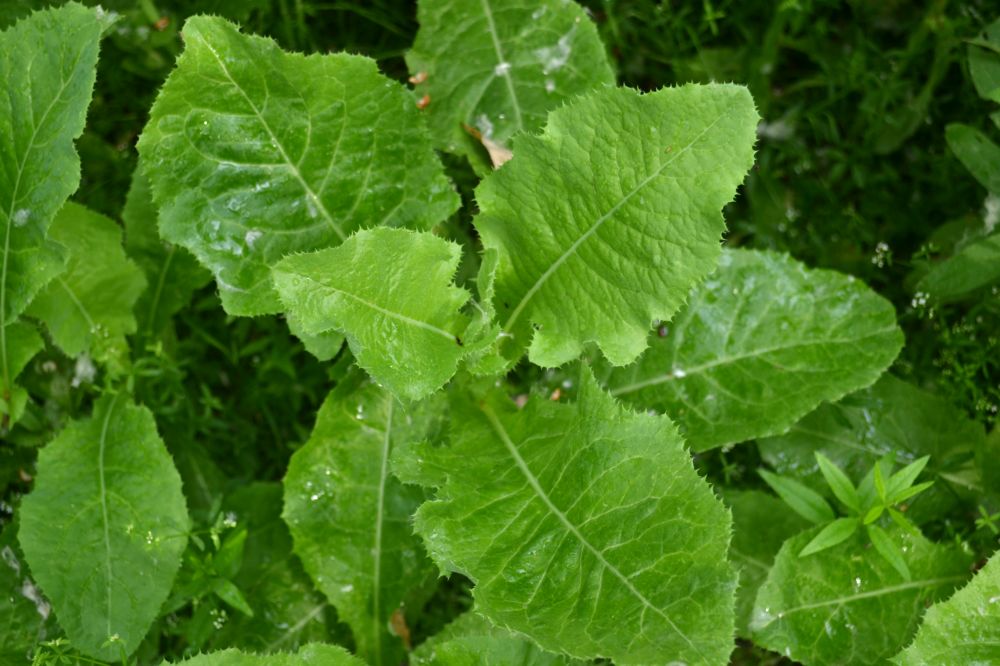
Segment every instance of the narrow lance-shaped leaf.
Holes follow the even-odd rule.
[[[310,644],[303,647],[295,654],[279,653],[267,655],[260,655],[245,653],[235,649],[230,649],[196,656],[180,662],[176,662],[176,666],[364,666],[364,662],[348,653],[345,649],[339,646],[320,644]],[[163,666],[170,666],[166,661]]]
[[[819,524],[833,520],[835,516],[833,511],[823,496],[793,479],[779,476],[762,469],[759,474],[765,481],[782,499],[793,511],[812,523]]]
[[[1000,663],[1000,556],[994,555],[970,583],[947,600],[935,604],[928,610],[912,644],[892,660],[900,666],[958,666]]]
[[[2,242],[0,263],[0,397],[5,404],[12,401],[14,376],[9,328],[43,286],[62,270],[64,259],[59,247],[45,239],[52,217],[78,185],[81,171],[72,140],[82,133],[94,83],[100,38],[106,23],[96,11],[71,3],[59,8],[40,11],[0,33],[0,84],[6,92],[0,99],[0,211]],[[10,406],[4,409],[3,424],[10,424]]]
[[[304,334],[317,335],[333,331],[344,332],[359,365],[398,396],[413,400],[420,399],[439,388],[451,378],[465,352],[462,336],[469,320],[458,311],[469,298],[468,292],[452,284],[461,255],[461,247],[428,233],[397,229],[373,229],[358,232],[336,248],[287,257],[274,266],[274,281],[284,306]]]
[[[631,89],[605,89],[577,99],[551,113],[543,134],[519,138],[515,158],[485,179],[475,192],[481,213],[473,220],[487,249],[495,248],[499,255],[495,284],[497,313],[506,335],[498,340],[502,354],[512,363],[527,349],[532,363],[556,367],[578,356],[587,342],[595,342],[613,365],[629,364],[643,351],[652,319],[670,319],[684,301],[690,289],[716,266],[724,224],[721,209],[732,197],[752,163],[757,115],[747,89],[733,85],[686,85],[643,95]]]
[[[74,647],[90,657],[107,660],[120,660],[121,650],[130,655],[143,639],[169,592],[185,546],[189,522],[179,476],[147,409],[131,404],[124,395],[107,395],[95,404],[93,417],[71,423],[40,452],[34,489],[22,502],[19,540],[32,571],[53,607],[59,623]]]
[[[661,335],[653,335],[650,348],[635,365],[612,371],[606,381],[613,394],[638,407],[660,410],[675,418],[693,449],[697,451],[782,432],[822,402],[835,399],[873,383],[895,358],[904,343],[892,304],[852,277],[827,270],[811,270],[786,255],[763,251],[731,250],[724,253],[718,271],[705,282],[692,290],[686,307]]]
[[[850,539],[834,547],[804,558],[799,553],[821,528],[814,528],[787,541],[778,554],[766,581],[759,591],[750,628],[755,644],[805,664],[843,663],[845,659],[852,664],[877,664],[897,653],[915,632],[925,603],[944,596],[968,577],[969,556],[955,547],[934,544],[921,537],[894,531],[889,536],[905,555],[913,578],[907,581],[874,549],[866,548],[859,531]]]
[[[429,104],[424,111],[437,146],[450,152],[466,154],[478,171],[489,168],[483,151],[462,125],[475,128],[485,140],[507,149],[518,132],[534,133],[543,126],[547,112],[558,107],[577,94],[614,84],[615,78],[595,26],[577,3],[564,0],[544,0],[536,2],[499,2],[495,0],[419,0],[417,17],[420,24],[412,49],[406,56],[418,97],[429,96]]]
[[[137,330],[132,308],[147,285],[145,277],[137,265],[127,258],[123,247],[121,229],[114,221],[70,201],[58,213],[50,228],[50,237],[68,249],[68,262],[66,272],[56,278],[39,293],[28,309],[28,314],[44,322],[54,342],[71,358],[87,351],[96,359],[110,364],[120,370],[128,361],[128,350],[125,336]]]
[[[459,203],[434,152],[411,95],[398,84],[381,75],[372,59],[342,54],[304,56],[282,52],[270,39],[242,35],[234,25],[218,18],[196,17],[189,19],[183,30],[185,49],[157,99],[138,147],[160,214],[160,231],[165,239],[189,249],[214,273],[225,309],[231,314],[256,315],[280,311],[279,301],[271,283],[270,267],[287,254],[336,246],[358,228],[378,225],[428,228],[451,214]]]
[[[376,666],[399,664],[405,656],[403,641],[389,632],[390,618],[412,591],[430,581],[434,568],[411,529],[411,516],[426,494],[420,487],[403,485],[389,474],[389,459],[393,445],[410,440],[423,440],[439,418],[440,399],[405,409],[387,392],[369,384],[355,390],[336,389],[322,406],[309,442],[292,457],[285,480],[284,518],[291,530],[296,551],[317,586],[337,608],[338,614],[352,629],[359,654]]]
[[[453,390],[451,440],[447,446],[419,446],[402,449],[395,468],[406,479],[438,486],[437,496],[417,510],[415,526],[441,570],[462,572],[477,583],[473,591],[477,611],[499,625],[527,636],[544,648],[582,658],[607,657],[619,664],[662,663],[673,660],[702,664],[725,664],[732,646],[735,573],[726,561],[731,521],[727,511],[695,471],[673,424],[667,418],[627,413],[601,390],[585,368],[576,404],[558,404],[537,395],[521,410],[499,390],[481,399],[458,388]],[[568,616],[584,619],[567,623]]]

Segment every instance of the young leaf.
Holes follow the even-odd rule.
[[[907,465],[889,478],[886,488],[886,492],[890,502],[895,503],[899,500],[893,500],[894,496],[910,488],[926,466],[930,458],[929,456],[924,456],[919,459]]]
[[[453,0],[419,0],[417,18],[421,26],[406,59],[415,80],[415,97],[429,96],[430,104],[424,111],[437,146],[450,152],[466,154],[477,170],[486,171],[489,167],[482,151],[462,125],[475,127],[485,139],[509,148],[516,133],[536,133],[544,124],[547,112],[566,103],[573,95],[615,84],[615,78],[594,25],[577,3],[554,0],[519,4],[492,0],[457,2]]]
[[[863,524],[868,525],[873,524],[882,514],[886,508],[884,504],[878,504],[871,507],[865,514],[863,518]]]
[[[176,662],[176,666],[364,666],[365,662],[351,655],[341,646],[318,644],[310,644],[303,647],[295,654],[277,653],[265,655],[248,654],[235,649],[230,649],[196,656],[180,662]],[[169,666],[166,661],[163,666]]]
[[[148,410],[131,404],[124,395],[109,395],[96,402],[92,418],[71,423],[39,453],[35,488],[22,502],[19,540],[31,570],[53,607],[60,624],[74,647],[90,657],[106,660],[119,660],[121,648],[130,655],[143,639],[169,592],[185,546],[189,522],[179,477]]]
[[[411,527],[411,515],[426,495],[418,486],[404,486],[389,474],[389,457],[395,443],[423,439],[439,418],[440,399],[404,410],[389,393],[369,384],[355,391],[337,390],[323,404],[309,442],[293,455],[285,480],[284,518],[290,527],[295,549],[315,583],[337,609],[339,617],[352,628],[359,654],[376,666],[400,663],[405,656],[402,640],[389,633],[389,619],[413,590],[433,578],[433,569]]]
[[[398,229],[374,229],[357,232],[337,248],[287,257],[274,266],[274,282],[284,304],[303,333],[314,336],[336,330],[344,333],[359,365],[398,396],[415,401],[437,390],[453,376],[464,353],[462,336],[469,321],[458,312],[470,296],[452,283],[462,254],[460,246],[427,233]]]
[[[859,520],[855,517],[836,519],[824,527],[803,549],[799,554],[799,557],[805,557],[838,545],[853,535],[859,527]]]
[[[937,603],[928,610],[912,645],[891,660],[900,666],[921,666],[933,664],[987,664],[1000,663],[1000,556],[994,555],[978,573],[971,582],[948,599]]]
[[[4,433],[6,428],[18,421],[26,405],[28,396],[25,390],[13,383],[34,355],[44,347],[44,342],[34,326],[23,321],[17,321],[7,324],[2,334],[5,344],[5,372],[10,381],[4,385],[7,387],[0,399],[0,413],[6,420],[0,428],[0,433]]]
[[[503,356],[513,363],[528,349],[531,361],[542,366],[558,366],[579,356],[586,342],[595,342],[613,365],[630,363],[644,350],[651,320],[670,318],[680,307],[692,286],[715,268],[724,222],[720,210],[729,201],[752,163],[757,115],[747,89],[733,85],[687,85],[646,94],[625,88],[600,90],[551,112],[544,133],[519,137],[516,157],[482,182],[475,192],[481,213],[473,220],[485,247],[499,251],[494,300],[505,335],[499,342]]]
[[[415,526],[442,571],[460,571],[475,581],[476,610],[494,623],[529,637],[545,649],[582,658],[607,657],[618,663],[658,663],[668,659],[697,663],[725,663],[731,648],[735,573],[725,560],[731,522],[727,511],[695,471],[673,424],[667,418],[628,413],[600,390],[587,368],[583,368],[577,403],[561,404],[537,395],[521,410],[501,391],[493,391],[481,399],[457,388],[453,391],[451,437],[449,445],[410,447],[405,451],[434,473],[417,477],[440,481],[436,499],[425,503],[416,513]],[[566,617],[583,617],[585,621],[567,622]]]
[[[37,12],[0,33],[0,84],[6,92],[0,111],[0,203],[2,246],[0,261],[0,398],[5,404],[14,401],[12,349],[7,336],[10,327],[41,288],[63,270],[64,258],[59,247],[45,239],[52,217],[78,185],[80,176],[79,160],[72,141],[82,133],[94,83],[100,38],[105,24],[95,11],[71,2],[61,7]],[[10,424],[11,406],[4,408],[3,428]]]
[[[863,548],[858,535],[839,545],[802,559],[797,555],[820,529],[814,528],[787,541],[777,556],[766,581],[759,592],[751,625],[754,643],[761,647],[778,652],[795,661],[810,664],[843,663],[848,654],[850,664],[879,664],[907,643],[917,628],[925,603],[944,596],[968,577],[969,557],[958,548],[933,544],[922,537],[913,538],[895,533],[889,536],[906,549],[906,560],[913,574],[913,580],[900,582],[899,575],[875,550]]]
[[[788,256],[766,251],[730,250],[723,253],[717,273],[692,290],[687,305],[668,327],[666,337],[652,336],[650,349],[632,366],[612,371],[607,381],[610,390],[625,401],[645,409],[651,408],[674,416],[693,449],[697,451],[783,432],[822,402],[837,399],[876,380],[898,354],[904,340],[892,304],[852,277],[828,270],[811,270]]]
[[[776,475],[765,470],[760,470],[759,473],[764,480],[782,499],[790,508],[807,520],[815,524],[821,524],[834,520],[835,514],[825,499],[813,490],[792,479]]]
[[[822,453],[816,452],[815,456],[821,473],[836,497],[846,506],[856,513],[860,512],[860,502],[857,491],[848,477]]]
[[[865,526],[867,534],[876,550],[904,579],[908,581],[912,579],[910,571],[906,563],[901,550],[883,529],[877,525],[870,524]]]
[[[49,236],[68,249],[68,263],[65,273],[57,277],[38,294],[26,313],[44,322],[54,342],[71,358],[88,351],[95,359],[121,369],[128,361],[128,349],[125,336],[137,330],[132,308],[146,287],[146,280],[140,269],[126,257],[122,242],[121,229],[113,220],[70,201],[58,212],[51,226]]]
[[[879,500],[884,504],[888,504],[887,495],[887,490],[882,468],[883,468],[882,464],[876,464],[873,469],[874,487],[877,493]]]
[[[965,246],[957,253],[933,267],[914,287],[914,291],[926,293],[935,303],[947,303],[957,301],[978,289],[1000,281],[1000,232],[975,241]]]
[[[428,228],[455,211],[459,201],[442,170],[410,94],[378,72],[375,62],[365,57],[343,54],[305,56],[282,52],[272,40],[240,34],[236,26],[219,18],[193,17],[183,29],[185,49],[155,103],[138,148],[160,210],[160,232],[166,240],[190,249],[215,275],[224,307],[230,314],[253,315],[278,312],[280,303],[271,283],[270,267],[287,254],[337,246],[358,228],[380,225]]]
[[[928,489],[935,484],[933,481],[928,481],[916,485],[901,491],[890,497],[890,502],[897,504],[902,502]]]

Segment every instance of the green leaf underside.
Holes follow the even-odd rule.
[[[892,661],[901,666],[959,666],[1000,663],[1000,556],[994,555],[969,584],[948,599],[932,606],[927,612],[913,643]]]
[[[412,48],[405,57],[412,75],[425,74],[427,79],[415,86],[415,96],[429,95],[430,105],[424,110],[436,145],[452,153],[465,153],[480,172],[490,168],[481,149],[475,146],[475,140],[462,128],[463,124],[477,128],[485,138],[510,148],[512,137],[521,132],[534,133],[541,129],[548,113],[576,95],[615,83],[615,78],[596,29],[578,4],[561,0],[498,2],[494,0],[419,0],[417,17],[420,25]]]
[[[690,446],[697,451],[782,432],[824,401],[832,400],[873,383],[895,358],[904,343],[892,304],[852,277],[827,270],[811,270],[786,255],[763,251],[729,250],[724,252],[718,271],[691,292],[688,304],[669,326],[665,337],[651,336],[651,348],[632,366],[611,371],[606,383],[613,394],[638,407],[663,411],[676,419]]]
[[[148,409],[130,404],[124,395],[112,395],[97,401],[92,418],[71,423],[40,452],[34,489],[22,502],[20,543],[37,582],[51,602],[58,621],[75,648],[92,657],[108,660],[119,659],[122,647],[130,655],[144,637],[169,592],[185,546],[189,523],[180,480]],[[118,640],[109,647],[108,640],[117,634]]]
[[[53,637],[57,631],[50,606],[31,579],[30,574],[17,545],[17,523],[7,523],[0,534],[0,599],[4,599],[0,606],[0,663],[9,664],[27,663],[25,656],[40,642]]]
[[[172,316],[188,304],[194,291],[204,286],[211,280],[211,276],[188,251],[181,247],[164,243],[160,238],[157,226],[157,208],[153,202],[148,178],[143,174],[141,164],[135,170],[122,214],[126,238],[126,250],[130,258],[138,264],[146,277],[147,287],[136,303],[134,313],[140,333],[147,336],[156,336],[166,328]]]
[[[348,653],[344,648],[334,645],[310,644],[303,647],[294,655],[281,653],[266,655],[260,655],[245,653],[235,649],[230,649],[196,656],[181,662],[176,662],[177,666],[364,666],[364,662]],[[168,662],[163,662],[163,666],[169,666]]]
[[[95,12],[72,2],[60,8],[37,12],[0,34],[0,83],[7,92],[0,102],[0,207],[2,242],[0,265],[0,385],[5,401],[13,391],[13,374],[7,335],[8,327],[24,311],[36,293],[62,270],[63,257],[59,248],[45,239],[52,217],[78,185],[81,170],[72,140],[82,133],[94,83],[102,23]]]
[[[122,243],[122,229],[111,219],[70,201],[58,212],[50,228],[49,237],[68,249],[67,271],[53,280],[38,294],[26,313],[44,322],[54,342],[71,358],[87,351],[100,360],[123,359],[128,353],[125,335],[136,332],[136,323],[133,313],[134,304],[146,287],[146,280],[138,266],[127,258]]]
[[[399,229],[375,229],[359,231],[338,247],[285,258],[274,267],[274,281],[283,304],[301,332],[311,336],[337,330],[344,333],[359,365],[396,395],[415,401],[437,390],[452,377],[464,352],[461,336],[469,322],[459,311],[470,296],[465,290],[454,286],[452,280],[461,257],[461,247],[428,233]]]
[[[907,581],[873,549],[865,548],[861,531],[844,543],[805,558],[798,554],[821,529],[817,527],[788,540],[776,556],[773,567],[758,594],[750,627],[755,644],[806,664],[825,663],[876,664],[897,653],[914,634],[926,603],[946,595],[968,577],[969,557],[956,548],[934,544],[920,537],[891,531],[891,538],[902,548],[913,577]]]
[[[739,585],[737,592],[736,615],[737,634],[745,639],[750,637],[749,624],[757,591],[766,578],[774,558],[784,541],[806,528],[810,524],[787,508],[780,500],[762,491],[749,490],[725,492],[724,498],[732,512],[734,528],[730,554],[730,558],[740,570]]]
[[[825,487],[814,453],[821,452],[852,479],[860,480],[880,458],[892,454],[898,463],[909,464],[924,455],[931,455],[930,469],[961,485],[971,483],[943,465],[961,452],[972,453],[978,449],[985,437],[982,425],[971,420],[946,400],[917,388],[891,375],[886,375],[869,388],[846,397],[837,403],[823,405],[793,426],[786,435],[759,440],[758,445],[762,458],[780,474],[792,474],[817,490]]]
[[[389,633],[389,618],[412,590],[432,579],[434,568],[413,532],[409,519],[426,495],[421,487],[401,485],[389,472],[389,459],[393,445],[411,440],[422,440],[437,417],[438,400],[405,409],[386,391],[370,384],[352,392],[333,392],[323,404],[309,442],[293,455],[284,483],[285,501],[284,518],[290,527],[296,551],[317,586],[337,609],[339,617],[352,628],[358,653],[375,666],[400,663],[405,656],[402,640]]]
[[[240,613],[231,613],[223,628],[213,632],[211,645],[265,652],[280,650],[293,650],[311,641],[323,641],[331,638],[326,623],[329,605],[319,592],[314,591],[312,583],[292,553],[292,538],[281,517],[282,503],[282,486],[275,482],[255,482],[238,489],[228,496],[223,504],[223,511],[233,512],[239,524],[247,526],[248,532],[242,565],[232,582],[241,590],[254,613],[253,618]]]
[[[915,288],[916,291],[926,293],[936,302],[948,303],[957,300],[978,289],[1000,281],[1000,232],[976,241],[964,247],[957,253],[932,268],[930,272],[919,281]]]
[[[543,134],[518,138],[515,158],[485,179],[475,191],[481,213],[473,220],[486,248],[499,251],[494,303],[506,336],[500,340],[502,354],[513,362],[527,349],[532,363],[555,367],[579,356],[586,342],[595,342],[613,365],[630,363],[644,350],[651,320],[670,318],[682,304],[692,286],[715,268],[724,224],[720,209],[731,199],[752,163],[757,114],[747,89],[736,85],[713,85],[667,88],[644,95],[627,88],[602,90],[577,99],[551,113]]]
[[[157,99],[138,147],[160,211],[160,232],[166,240],[189,249],[214,273],[225,309],[231,314],[256,315],[280,311],[279,302],[271,283],[270,268],[276,261],[291,253],[336,246],[358,228],[380,225],[428,228],[456,210],[459,201],[442,170],[409,92],[380,74],[373,60],[348,54],[310,55],[284,53],[270,39],[241,35],[235,26],[219,18],[193,17],[184,26],[185,50]]]
[[[462,572],[475,582],[476,609],[497,625],[527,636],[546,649],[582,658],[605,656],[621,664],[659,662],[669,658],[695,664],[725,663],[731,648],[735,574],[726,561],[731,518],[694,469],[673,424],[666,418],[627,413],[600,390],[586,369],[582,376],[579,402],[571,405],[558,404],[537,396],[520,412],[506,396],[495,391],[479,402],[456,390],[453,401],[450,446],[406,448],[406,459],[394,467],[409,479],[438,484],[437,497],[417,510],[415,526],[441,570]]]
[[[409,663],[413,666],[507,666],[514,664],[521,666],[565,666],[585,663],[562,655],[546,652],[529,640],[493,625],[481,615],[471,611],[465,613],[422,644],[410,656]]]
[[[962,124],[951,124],[946,127],[945,135],[948,145],[962,163],[979,182],[991,193],[1000,194],[1000,147],[979,130],[970,126]]]

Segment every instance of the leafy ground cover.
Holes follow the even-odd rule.
[[[11,0],[0,4],[0,215],[0,389],[0,663],[230,665],[664,663],[943,664],[1000,663],[1000,462],[1000,146],[1000,22],[988,2],[867,3],[436,0],[374,2],[122,0],[93,4]]]

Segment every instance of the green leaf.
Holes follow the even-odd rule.
[[[910,488],[930,460],[930,456],[924,456],[919,459],[907,465],[902,469],[895,473],[889,478],[886,491],[890,501],[896,504],[899,500],[892,499],[898,494]]]
[[[994,555],[978,573],[971,582],[948,599],[930,607],[912,644],[892,660],[900,666],[926,666],[939,665],[958,666],[1000,663],[1000,556]]]
[[[968,244],[955,254],[936,265],[915,285],[915,291],[925,293],[936,303],[948,303],[960,300],[971,293],[983,287],[1000,282],[1000,233],[996,233]]]
[[[169,324],[171,317],[189,303],[193,293],[211,281],[211,276],[188,251],[181,247],[164,242],[160,237],[157,227],[158,210],[153,202],[148,179],[144,174],[141,165],[135,169],[122,214],[126,240],[125,246],[129,257],[139,265],[145,275],[148,286],[135,304],[134,313],[140,334],[146,338],[160,335]]]
[[[806,558],[797,555],[821,528],[814,528],[787,541],[780,551],[756,601],[751,627],[754,644],[806,664],[832,664],[836,663],[867,664],[881,663],[908,642],[918,626],[924,604],[946,595],[968,577],[969,557],[957,548],[933,544],[923,538],[893,533],[891,537],[903,550],[913,577],[911,581],[901,581],[898,573],[874,550],[865,548],[859,535],[839,545]]]
[[[72,358],[87,351],[97,360],[121,369],[128,361],[128,347],[125,336],[137,331],[133,308],[147,282],[138,266],[127,258],[122,243],[121,229],[113,220],[71,202],[65,205],[57,215],[50,228],[50,237],[68,249],[68,262],[66,272],[56,278],[38,294],[26,313],[44,322],[55,344]]]
[[[489,169],[483,150],[463,128],[463,124],[477,129],[483,137],[509,149],[516,133],[536,133],[545,123],[546,114],[580,93],[615,84],[615,78],[596,29],[577,3],[558,0],[518,3],[483,0],[476,2],[456,2],[452,0],[419,0],[417,17],[420,24],[413,46],[406,57],[411,72],[416,77],[415,96],[429,95],[430,103],[424,111],[437,146],[450,152],[466,154],[480,172]]]
[[[905,561],[902,551],[883,529],[877,525],[870,524],[865,526],[867,534],[876,550],[904,579],[908,581],[912,579],[910,571]]]
[[[460,246],[427,233],[398,229],[374,229],[357,232],[338,247],[287,257],[274,267],[274,282],[285,307],[306,335],[317,335],[333,331],[343,331],[359,365],[398,396],[416,401],[440,388],[453,376],[464,353],[462,336],[469,321],[458,312],[469,298],[468,292],[455,286],[452,280],[461,257]]]
[[[306,56],[282,52],[270,39],[241,35],[234,25],[216,17],[190,18],[183,29],[185,49],[157,99],[138,146],[160,213],[160,232],[166,240],[189,249],[214,273],[225,309],[231,314],[254,315],[279,312],[279,301],[271,283],[270,267],[287,254],[337,246],[358,228],[380,225],[428,228],[454,212],[459,202],[443,172],[409,92],[380,74],[374,61],[360,56],[340,54]]]
[[[0,399],[0,413],[4,418],[0,430],[0,434],[5,434],[6,430],[20,419],[28,399],[27,391],[13,383],[34,355],[44,347],[44,342],[34,326],[22,321],[15,321],[7,324],[3,331],[3,338],[6,351],[4,358],[6,363],[5,372],[9,380]]]
[[[874,475],[874,486],[879,499],[883,504],[887,503],[887,491],[882,469],[882,465],[876,464],[873,469]]]
[[[613,371],[606,382],[615,395],[638,407],[665,412],[676,418],[685,437],[696,451],[783,432],[823,401],[834,400],[874,382],[898,354],[903,342],[892,304],[852,277],[828,270],[811,270],[786,255],[763,251],[731,250],[724,253],[718,271],[691,292],[687,306],[666,329],[666,336],[653,335],[650,348],[635,365]]]
[[[885,511],[886,507],[884,504],[879,504],[871,507],[865,514],[863,520],[864,525],[869,525],[875,522],[881,515]]]
[[[58,630],[49,602],[44,598],[32,580],[17,543],[17,522],[5,524],[0,535],[0,662],[7,664],[27,663],[25,656],[33,652],[35,647],[41,642],[54,637]]]
[[[405,656],[403,642],[388,631],[390,617],[413,590],[433,578],[433,568],[411,527],[410,518],[426,495],[422,488],[403,485],[389,474],[389,460],[394,444],[425,438],[439,418],[440,399],[405,410],[389,393],[369,384],[355,391],[335,390],[323,404],[309,442],[293,455],[284,483],[284,519],[289,525],[297,553],[317,586],[337,609],[339,617],[352,628],[359,654],[375,665],[400,663]]]
[[[230,649],[196,656],[181,662],[175,662],[177,666],[364,666],[364,662],[348,653],[344,648],[334,645],[310,644],[303,647],[294,655],[281,653],[266,655],[247,654],[235,649]],[[169,666],[168,662],[164,661],[162,666]]]
[[[737,592],[736,617],[737,636],[750,638],[749,623],[758,589],[765,579],[775,556],[785,540],[809,527],[809,523],[787,508],[778,498],[760,490],[733,491],[726,490],[722,496],[732,511],[734,528],[729,558],[740,568],[739,586]]]
[[[88,656],[106,660],[120,659],[120,648],[130,655],[143,639],[169,592],[185,546],[189,522],[179,476],[147,409],[133,405],[121,394],[100,398],[90,419],[72,422],[40,452],[34,489],[22,502],[20,542],[33,574],[54,608],[59,623],[74,646]]]
[[[624,664],[662,662],[665,658],[696,663],[725,664],[731,649],[736,575],[726,560],[731,522],[727,511],[695,471],[673,424],[667,418],[628,413],[600,390],[587,368],[582,369],[577,403],[561,404],[536,395],[521,410],[501,391],[492,391],[481,398],[456,388],[452,392],[450,441],[447,445],[410,447],[404,451],[428,472],[416,478],[441,480],[435,500],[427,502],[416,512],[415,527],[443,572],[458,571],[473,579],[476,610],[496,624],[528,637],[543,648],[583,659],[600,655]]]
[[[979,43],[969,44],[968,51],[969,71],[978,94],[985,99],[1000,103],[1000,20],[996,20],[984,29]],[[993,48],[983,48],[990,44]]]
[[[523,666],[566,666],[586,663],[543,650],[528,639],[491,624],[484,617],[473,611],[468,611],[419,646],[410,656],[409,663],[413,666],[506,666],[512,664]]]
[[[515,159],[487,177],[475,191],[481,213],[473,220],[486,248],[498,250],[494,299],[504,334],[498,341],[503,356],[513,363],[528,349],[530,361],[543,366],[558,366],[579,356],[585,343],[595,342],[613,365],[631,363],[646,347],[646,335],[653,319],[669,319],[682,305],[692,285],[712,271],[719,255],[724,222],[721,213],[752,164],[757,114],[747,89],[733,85],[687,85],[644,94],[625,88],[601,90],[575,100],[551,113],[543,134],[519,137]]]
[[[835,518],[835,514],[825,499],[814,491],[793,479],[776,475],[765,470],[759,470],[759,473],[764,480],[782,499],[793,510],[807,520],[815,524],[827,523]]]
[[[835,465],[825,456],[817,451],[815,455],[819,469],[834,495],[846,506],[856,513],[860,511],[860,502],[857,491],[853,484],[843,471]]]
[[[958,123],[947,125],[945,132],[947,143],[958,159],[989,192],[1000,195],[1000,148],[981,131],[970,126]]]
[[[0,85],[7,91],[0,106],[0,211],[3,242],[0,262],[0,398],[6,403],[14,399],[12,350],[7,337],[8,330],[39,290],[63,269],[64,257],[59,246],[45,239],[52,217],[78,185],[80,176],[79,160],[72,141],[82,133],[94,83],[99,42],[104,26],[96,11],[71,3],[59,8],[39,11],[0,33]],[[8,404],[4,411],[6,417],[13,411]],[[11,419],[3,418],[6,427]]]
[[[851,537],[857,530],[859,526],[859,520],[855,517],[837,519],[825,526],[803,549],[799,554],[799,557],[806,557],[837,545]]]

